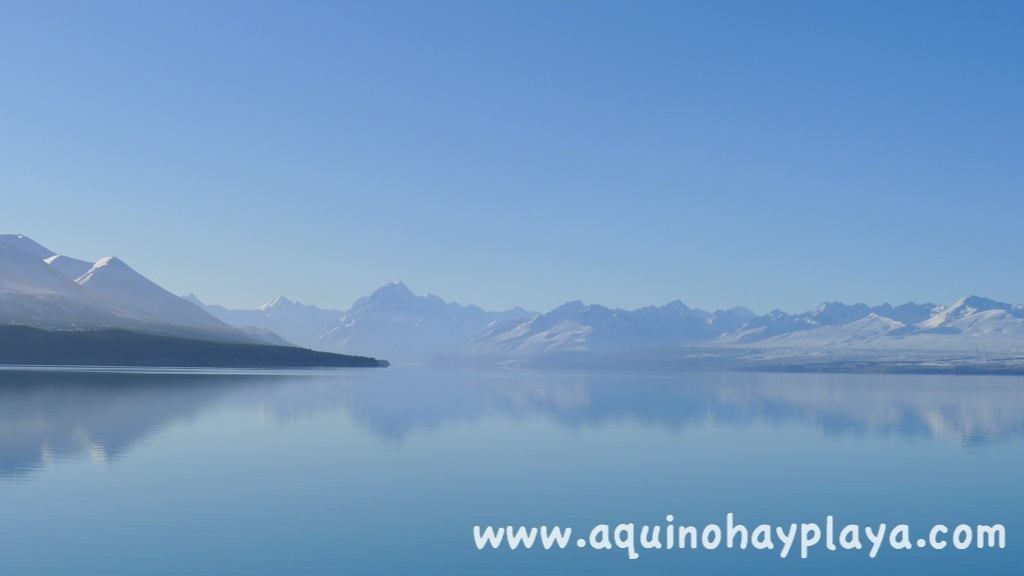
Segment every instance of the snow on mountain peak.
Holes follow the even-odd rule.
[[[1002,303],[986,298],[974,295],[971,295],[960,299],[949,309],[964,308],[970,308],[976,311],[999,310],[1005,310],[1013,307],[1008,304]]]
[[[110,256],[99,260],[84,274],[77,279],[76,283],[120,314],[131,318],[182,325],[219,329],[226,326],[193,303],[172,294],[139,273],[118,258]]]
[[[282,339],[274,335],[254,333],[229,327],[206,312],[195,302],[173,295],[131,268],[117,257],[109,256],[92,263],[57,254],[23,235],[2,234],[0,241],[0,322],[47,328],[119,328],[221,341],[283,343]]]
[[[289,306],[297,303],[283,296],[280,296],[258,307],[257,310],[262,311],[267,311],[273,308],[281,306]]]
[[[816,308],[809,315],[804,315],[803,322],[808,325],[815,326],[845,325],[866,317],[872,310],[866,304],[860,303],[850,305],[839,302],[826,302]]]
[[[93,267],[93,263],[61,255],[54,255],[43,260],[52,267],[63,274],[71,280],[76,280],[87,272]]]
[[[1010,311],[1014,309],[1012,305],[973,295],[962,298],[952,305],[941,309],[933,316],[921,323],[921,327],[930,329],[951,326],[959,320],[972,315],[992,310]]]
[[[77,287],[72,280],[31,253],[23,250],[6,242],[0,242],[0,290],[11,293],[36,295],[51,294],[59,294],[74,300],[78,292]]]
[[[149,283],[148,279],[144,279],[122,261],[112,256],[108,256],[98,260],[91,266],[89,270],[76,279],[76,283],[80,285],[85,286],[91,282],[97,274],[101,274],[105,276],[115,275],[129,279],[134,283],[138,282],[140,278]]]
[[[55,255],[54,252],[35,242],[28,237],[21,234],[4,234],[0,236],[0,245],[24,252],[42,260]]]
[[[96,261],[93,267],[96,268],[100,268],[109,266],[112,268],[130,268],[123,261],[114,256],[107,256]]]

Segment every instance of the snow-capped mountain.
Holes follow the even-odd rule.
[[[518,308],[498,313],[446,301],[434,295],[415,296],[402,282],[391,283],[356,301],[348,311],[328,310],[278,297],[255,310],[232,310],[202,303],[197,297],[177,298],[114,256],[91,262],[60,255],[22,235],[0,235],[0,324],[56,329],[120,328],[158,334],[234,342],[288,343],[275,333],[283,334],[292,343],[324,351],[386,358],[403,363],[482,364],[557,366],[614,365],[716,368],[812,369],[820,365],[860,370],[867,366],[984,368],[991,371],[1024,370],[1024,307],[971,295],[949,305],[907,303],[897,306],[827,302],[807,312],[792,314],[776,310],[760,316],[743,307],[711,312],[691,308],[678,301],[629,311],[573,301],[540,315]]]
[[[928,330],[938,330],[945,329],[950,332],[957,333],[967,330],[979,330],[982,326],[974,327],[981,320],[985,320],[984,324],[991,323],[992,319],[1024,318],[1024,307],[1018,305],[1014,306],[978,296],[969,296],[959,300],[951,306],[938,309],[934,315],[920,323],[920,328]]]
[[[76,280],[90,271],[93,267],[94,263],[81,260],[61,255],[54,255],[44,260],[46,263],[72,280]]]
[[[22,251],[17,246],[33,246],[20,242],[11,242],[8,236],[0,236],[0,324],[23,324],[41,327],[69,327],[77,325],[102,325],[116,322],[116,316],[73,281],[38,257],[39,251]]]
[[[927,320],[937,310],[934,304],[923,304],[907,303],[894,308],[888,304],[872,307],[862,303],[849,305],[838,302],[826,302],[810,311],[799,314],[790,314],[777,310],[763,316],[752,318],[744,325],[721,336],[721,341],[739,343],[762,342],[771,338],[829,327],[841,327],[863,319],[873,314],[879,317],[891,320],[903,326],[908,326]]]
[[[509,322],[518,323],[536,315],[521,308],[498,312],[488,312],[476,306],[465,306],[430,295],[417,296],[401,282],[394,282],[377,289],[371,295],[360,298],[346,311],[319,308],[279,297],[253,310],[228,309],[218,305],[205,304],[193,294],[185,297],[222,321],[237,327],[254,326],[271,330],[297,345],[321,351],[387,358],[390,362],[409,363],[425,363],[436,355],[457,351],[482,332],[494,326]]]
[[[147,332],[215,340],[242,342],[285,343],[273,334],[239,330],[219,321],[194,304],[170,293],[146,278],[115,257],[108,257],[92,263],[57,254],[22,235],[0,235],[0,324],[16,324],[44,328],[122,328]]]
[[[27,253],[37,259],[45,259],[55,255],[55,253],[43,246],[35,242],[26,236],[19,234],[2,234],[0,237],[0,246],[6,247],[23,253]]]
[[[743,308],[711,313],[688,308],[679,302],[631,311],[615,310],[573,302],[525,322],[491,326],[457,354],[438,359],[444,363],[567,366],[635,364],[699,367],[764,367],[855,360],[874,363],[967,362],[984,359],[1024,364],[1024,307],[970,295],[949,306],[908,303],[901,306],[827,303],[802,314],[789,314],[776,310],[760,317]]]
[[[97,299],[122,316],[156,322],[220,329],[226,325],[210,315],[194,304],[170,293],[146,278],[115,257],[107,257],[99,260],[84,274],[76,279],[76,283]]]
[[[228,309],[222,306],[205,304],[194,295],[189,293],[185,299],[204,308],[208,313],[225,323],[238,327],[255,327],[273,332],[296,345],[306,347],[313,347],[323,328],[331,322],[341,317],[344,312],[299,303],[283,297],[279,297],[260,306],[256,310]]]
[[[396,362],[455,365],[585,366],[596,360],[601,366],[613,366],[620,361],[632,367],[645,365],[726,368],[758,367],[780,362],[797,364],[859,357],[867,361],[933,362],[954,353],[961,360],[993,355],[1019,356],[1024,367],[1024,308],[973,296],[948,306],[908,303],[897,306],[827,302],[807,312],[791,314],[776,310],[761,316],[741,307],[711,312],[690,308],[678,301],[629,311],[573,301],[540,315],[518,308],[504,312],[487,312],[477,307],[447,302],[433,295],[416,296],[402,282],[394,282],[355,302],[347,312],[330,311],[278,298],[255,310],[227,310],[218,306],[205,306],[212,314],[233,325],[262,326],[287,335],[294,343],[323,351],[382,356]]]
[[[311,346],[319,350],[360,355],[374,351],[375,355],[386,358],[393,362],[420,363],[430,360],[435,354],[454,351],[464,346],[491,324],[506,322],[515,318],[528,318],[532,314],[520,308],[499,312],[489,312],[475,306],[465,306],[430,295],[416,296],[400,281],[381,287],[369,296],[361,298],[343,315],[323,327]]]
[[[872,308],[857,304],[858,313],[848,315],[837,321],[815,323],[814,319],[818,310],[799,316],[775,319],[761,328],[751,326],[764,320],[754,320],[736,333],[723,336],[719,341],[766,347],[798,346],[819,348],[833,346],[852,348],[971,350],[1024,350],[1024,308],[976,296],[968,296],[949,306],[906,304],[895,308],[885,305]]]
[[[462,350],[463,354],[486,357],[523,358],[555,352],[589,352],[594,353],[619,352],[679,344],[688,344],[707,341],[719,336],[725,328],[742,324],[754,314],[743,308],[712,313],[691,309],[677,301],[661,307],[647,307],[632,311],[606,308],[598,305],[585,305],[578,300],[559,307],[546,314],[512,325],[507,324],[493,327],[476,338]]]

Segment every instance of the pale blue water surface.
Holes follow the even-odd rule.
[[[285,574],[1024,574],[1024,379],[1012,377],[748,374],[602,374],[519,371],[451,371],[395,367],[385,369],[273,372],[132,371],[0,369],[0,575]],[[669,525],[720,524],[730,512],[751,530],[759,524],[820,523],[832,514],[837,525],[909,524],[914,541],[936,524],[1004,524],[1005,549],[893,550],[885,544],[873,560],[866,549],[830,552],[820,543],[802,560],[795,549],[784,560],[776,550],[639,550],[639,559],[629,560],[624,550],[579,549],[574,542],[597,524]],[[473,525],[571,526],[573,543],[565,550],[476,549]]]

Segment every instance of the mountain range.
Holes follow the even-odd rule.
[[[792,314],[777,310],[761,315],[741,307],[710,312],[691,308],[679,301],[629,311],[573,301],[541,314],[518,308],[496,312],[448,301],[433,295],[416,295],[401,282],[391,283],[356,301],[348,310],[325,309],[278,297],[253,310],[234,310],[203,303],[197,296],[175,297],[112,256],[92,263],[59,255],[19,234],[0,236],[0,324],[64,330],[115,328],[156,335],[188,337],[228,343],[290,344],[325,352],[384,358],[403,363],[523,367],[808,370],[843,370],[1024,372],[1024,307],[970,295],[948,305],[906,303],[898,306],[827,302],[807,312]]]
[[[457,352],[436,358],[439,363],[551,367],[585,367],[797,370],[954,372],[961,371],[1016,372],[1024,370],[1024,307],[970,295],[949,305],[907,303],[896,307],[886,304],[872,307],[865,304],[824,303],[811,311],[793,315],[777,310],[759,317],[743,307],[709,313],[677,303],[628,311],[573,302],[524,322],[493,326]]]
[[[378,354],[405,363],[426,363],[443,366],[489,366],[567,368],[816,370],[821,371],[1024,372],[1024,307],[971,295],[948,305],[908,303],[896,306],[827,302],[807,312],[792,314],[776,310],[760,316],[743,307],[710,312],[691,308],[679,301],[630,311],[572,301],[541,315],[519,308],[497,313],[449,302],[432,295],[415,296],[403,283],[396,281],[355,302],[348,311],[319,309],[280,297],[254,310],[229,310],[216,306],[205,306],[209,312],[229,324],[257,326],[277,332],[296,343],[314,349],[353,354]]]
[[[287,341],[268,331],[243,329],[231,326],[213,317],[200,307],[165,290],[134,270],[116,257],[106,257],[94,262],[88,262],[55,253],[23,235],[0,235],[0,318],[3,324],[13,324],[52,329],[105,329],[116,328],[154,334],[201,338],[213,341],[288,345]]]
[[[389,358],[393,362],[427,364],[436,354],[458,350],[490,326],[513,321],[523,321],[537,315],[520,308],[497,312],[486,311],[476,306],[447,302],[431,294],[417,296],[401,282],[393,282],[377,289],[371,295],[358,299],[348,311],[323,309],[279,297],[253,310],[231,310],[215,305],[205,305],[194,295],[187,295],[186,299],[203,306],[212,315],[229,324],[273,331],[298,345],[329,352]]]
[[[378,365],[372,357],[359,359],[298,349],[271,331],[256,327],[234,327],[217,319],[195,304],[168,292],[113,256],[89,262],[58,254],[22,235],[0,235],[0,363],[110,363],[137,365],[151,360],[161,366],[231,366]]]
[[[312,349],[354,354],[379,354],[405,363],[426,363],[443,366],[490,366],[558,368],[815,370],[819,371],[1024,372],[1024,307],[971,295],[948,305],[906,303],[898,306],[827,302],[807,312],[792,314],[776,310],[760,316],[743,307],[708,312],[676,302],[629,311],[573,301],[541,315],[518,308],[503,312],[487,312],[475,306],[464,306],[429,295],[416,296],[401,282],[390,284],[359,300],[348,311],[326,310],[278,298],[255,310],[226,310],[212,305],[205,308],[224,322],[270,329]]]

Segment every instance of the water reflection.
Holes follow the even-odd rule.
[[[608,374],[392,369],[377,371],[344,370],[303,373],[217,373],[0,370],[0,476],[16,478],[62,458],[89,458],[100,463],[118,460],[156,432],[174,423],[185,422],[214,407],[251,411],[281,424],[323,413],[341,413],[383,440],[386,445],[399,448],[407,438],[446,425],[496,416],[518,418],[540,415],[566,427],[613,426],[626,422],[678,431],[693,425],[740,426],[752,423],[791,424],[813,428],[826,435],[869,434],[907,438],[946,439],[970,447],[1021,436],[1024,429],[1024,379],[1002,377],[872,376],[721,373],[711,374]]]
[[[791,423],[812,427],[827,435],[870,433],[906,437],[947,438],[968,446],[1021,435],[1024,430],[1024,379],[999,377],[894,376],[721,373],[663,375],[639,374],[628,375],[562,374],[525,372],[464,374],[439,371],[414,374],[380,387],[354,389],[346,404],[355,419],[382,437],[399,441],[418,430],[429,429],[450,421],[477,418],[492,413],[519,416],[542,414],[569,428],[610,425],[624,420],[678,431],[694,424],[739,425],[756,422]]]
[[[60,458],[85,457],[102,462],[120,459],[135,444],[168,423],[194,414],[205,404],[222,393],[229,381],[192,375],[151,377],[123,373],[23,371],[3,370],[0,374],[0,475],[17,476]]]

